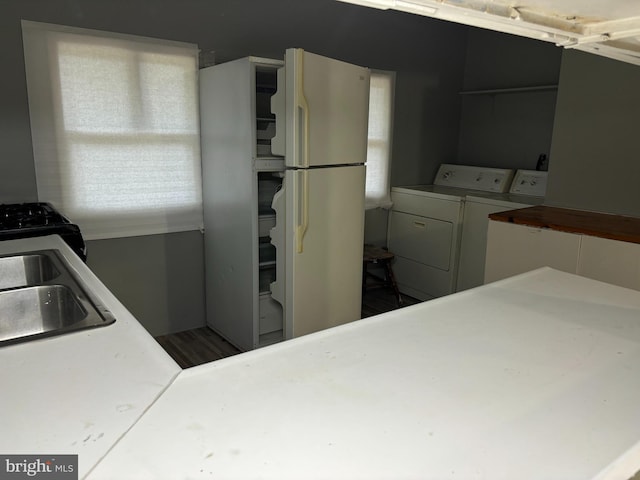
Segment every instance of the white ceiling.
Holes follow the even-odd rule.
[[[394,9],[440,19],[532,38],[554,43],[565,48],[573,48],[640,65],[640,0],[431,0],[339,0],[344,2],[384,9]]]

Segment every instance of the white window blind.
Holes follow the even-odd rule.
[[[80,227],[86,239],[91,239],[175,232],[202,228],[202,207],[197,74],[197,45],[23,21],[22,27],[34,156],[39,200],[50,202]]]
[[[368,142],[366,173],[366,198],[365,205],[367,209],[378,208],[387,208],[391,207],[390,190],[390,168],[391,156],[393,104],[395,76],[393,72],[371,71],[370,90],[369,119]]]

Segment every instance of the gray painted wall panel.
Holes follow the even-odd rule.
[[[549,157],[554,119],[556,98],[556,91],[537,91],[531,92],[466,95],[461,96],[462,103],[457,163],[502,168],[525,169],[535,169],[539,155],[544,154]],[[470,29],[469,34],[464,79],[464,91],[471,91],[518,88],[545,85],[554,85],[558,83],[562,50],[552,44],[479,29]]]
[[[566,51],[563,55],[553,138],[546,203],[550,205],[640,217],[640,142],[638,138],[640,107],[640,67],[576,51]]]
[[[146,329],[154,336],[161,335],[171,331],[182,330],[204,326],[204,290],[203,235],[198,231],[188,232],[92,241],[87,242],[88,259],[87,264],[135,317],[142,321]]]

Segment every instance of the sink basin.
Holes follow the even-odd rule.
[[[62,285],[42,286],[15,289],[0,292],[0,310],[2,317],[0,332],[0,341],[2,341],[67,329],[78,324],[87,318],[87,312],[78,301],[73,293],[68,287]]]
[[[22,342],[42,337],[64,334],[84,329],[110,325],[116,320],[109,310],[105,308],[57,250],[43,250],[17,255],[0,257],[0,346],[12,343]]]
[[[19,287],[37,285],[51,280],[57,277],[60,273],[55,267],[49,256],[42,254],[33,254],[29,255],[24,255],[4,257],[0,257],[0,289],[14,288]]]

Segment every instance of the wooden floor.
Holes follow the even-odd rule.
[[[183,369],[231,356],[241,352],[238,349],[207,327],[156,337],[158,342]],[[394,294],[390,290],[378,289],[367,292],[363,297],[362,318],[368,317],[398,308]],[[416,299],[403,295],[403,307],[420,302]]]
[[[182,368],[187,368],[234,355],[241,352],[238,349],[212,330],[207,327],[203,327],[172,334],[156,337],[156,340]]]

